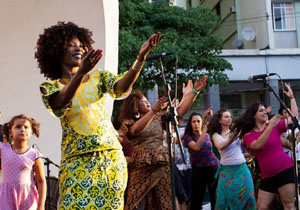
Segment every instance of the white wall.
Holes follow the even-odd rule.
[[[273,32],[274,38],[274,44],[275,48],[296,48],[298,47],[297,40],[297,35],[296,31],[275,31]]]
[[[77,0],[28,0],[24,1],[12,0],[1,0],[0,13],[0,26],[1,30],[0,37],[1,42],[0,59],[0,108],[2,112],[2,116],[0,120],[1,124],[8,121],[12,117],[17,114],[23,113],[38,120],[41,124],[41,135],[40,139],[32,138],[28,144],[37,144],[43,154],[54,162],[59,164],[60,160],[60,153],[61,131],[59,120],[49,114],[42,103],[39,93],[39,84],[45,80],[39,72],[36,61],[34,57],[36,42],[43,29],[55,24],[59,21],[72,21],[80,26],[88,28],[93,31],[93,38],[95,41],[94,48],[101,48],[104,52],[103,57],[97,66],[117,73],[118,57],[118,1],[114,0],[91,0],[87,1]],[[57,169],[51,166],[51,175],[57,176]],[[112,100],[108,107],[112,108]]]
[[[260,50],[223,50],[220,56],[227,60],[231,65],[232,63],[233,71],[225,71],[230,81],[240,81],[247,80],[248,77],[253,75],[269,73],[275,73],[279,74],[281,78],[285,80],[294,79],[300,79],[300,75],[299,70],[300,62],[299,58],[300,54],[300,49],[297,48],[293,49],[282,49]],[[278,79],[275,76],[270,79]]]

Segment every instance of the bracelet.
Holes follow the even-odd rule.
[[[200,91],[196,91],[193,87],[192,92],[197,96],[198,95]]]
[[[145,61],[142,62],[137,59],[136,59],[132,66],[131,67],[132,70],[138,72],[141,70],[144,65]]]
[[[294,95],[292,95],[288,97],[290,98],[288,99],[292,99],[295,98]]]

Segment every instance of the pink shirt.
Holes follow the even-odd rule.
[[[262,179],[274,176],[280,172],[284,170],[293,166],[292,159],[283,151],[281,143],[281,137],[280,139],[281,134],[287,130],[285,126],[285,120],[281,120],[272,130],[266,142],[262,148],[258,150],[251,149],[251,152],[257,157],[259,165],[261,172],[261,177]],[[256,132],[252,130],[249,134],[244,137],[245,143],[248,149],[251,143],[259,138],[259,137],[264,131],[266,128],[260,132]]]

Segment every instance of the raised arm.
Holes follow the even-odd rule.
[[[180,104],[178,110],[177,108],[178,116],[178,117],[182,118],[186,112],[190,109],[198,94],[206,85],[207,75],[205,75],[199,80],[198,76],[194,84],[194,88],[193,85],[193,84],[191,80],[189,80],[187,86],[183,83],[183,96]]]
[[[188,147],[192,149],[194,151],[199,151],[201,148],[205,140],[206,132],[207,132],[207,128],[205,127],[202,132],[199,138],[195,143],[195,141],[191,141],[188,143]]]
[[[201,130],[203,130],[206,126],[208,122],[206,121],[210,118],[209,117],[213,115],[213,112],[210,106],[205,112],[204,117],[203,115],[203,120]]]
[[[124,77],[117,82],[114,87],[114,92],[118,94],[121,93],[126,92],[134,83],[138,77],[146,59],[146,57],[157,45],[160,41],[165,35],[159,32],[156,34],[152,34],[146,42],[144,42],[140,49],[139,54],[136,60],[133,64],[129,70],[124,76]]]
[[[229,135],[226,141],[221,141],[220,139],[220,135],[216,133],[214,133],[212,137],[212,139],[217,149],[220,150],[226,149],[234,140],[231,138],[229,138]]]
[[[277,125],[280,120],[280,115],[278,114],[274,116],[273,116],[269,122],[269,124],[262,134],[259,137],[259,138],[254,141],[250,144],[250,149],[253,149],[258,150],[262,148],[265,144],[273,128]]]
[[[284,90],[283,92],[285,93],[288,98],[289,96],[291,107],[291,112],[295,117],[299,118],[299,114],[297,104],[292,90],[289,83],[285,83],[285,85],[287,89],[287,91]]]
[[[129,128],[128,133],[129,136],[135,136],[146,129],[152,121],[156,115],[158,113],[167,106],[167,98],[165,97],[161,97],[154,105],[150,112],[149,110],[144,116],[143,116],[138,120]]]

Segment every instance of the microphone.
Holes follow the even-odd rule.
[[[249,82],[253,82],[258,79],[263,79],[267,77],[276,75],[276,73],[269,73],[265,74],[257,75],[249,76],[248,79]]]
[[[154,60],[158,59],[162,57],[168,56],[174,54],[173,52],[165,52],[161,53],[148,55],[146,58],[146,61]]]

